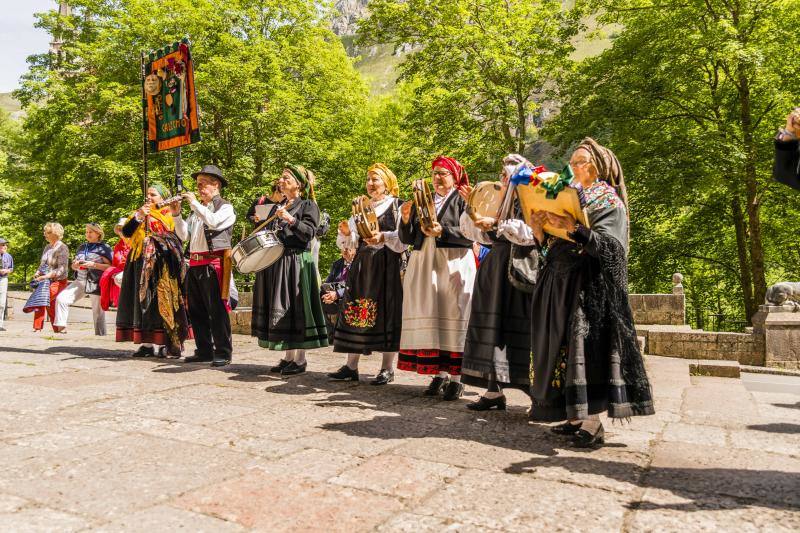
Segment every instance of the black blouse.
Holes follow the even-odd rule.
[[[773,176],[775,180],[800,191],[800,141],[796,140],[788,141],[775,140],[775,158],[773,170]]]
[[[277,236],[287,250],[302,251],[311,251],[310,242],[315,236],[320,217],[320,212],[317,204],[313,201],[306,199],[298,199],[293,202],[287,211],[296,219],[294,224],[290,225],[278,217],[269,224],[269,228],[275,231]]]
[[[465,203],[456,190],[445,200],[445,204],[440,210],[437,216],[437,220],[442,227],[442,234],[436,238],[436,248],[472,248],[472,241],[464,237],[459,228],[460,217],[467,207]],[[404,244],[411,245],[417,250],[421,249],[426,236],[422,233],[417,216],[416,206],[412,206],[409,224],[404,224],[401,218],[398,230],[399,238]]]

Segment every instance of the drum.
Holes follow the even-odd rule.
[[[480,182],[475,185],[468,198],[467,203],[467,212],[470,217],[474,221],[487,217],[498,219],[498,215],[504,198],[505,189],[500,182]]]
[[[238,243],[232,250],[232,259],[238,271],[243,274],[248,274],[258,272],[267,268],[273,264],[283,255],[284,247],[274,231],[264,229],[250,235]]]

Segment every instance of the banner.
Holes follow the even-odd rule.
[[[194,81],[193,67],[188,40],[185,39],[156,52],[151,52],[145,60],[142,84],[143,94],[144,127],[147,138],[148,151],[152,153],[188,145],[200,140],[199,119]]]

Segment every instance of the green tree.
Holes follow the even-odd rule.
[[[771,181],[772,138],[799,89],[800,47],[789,22],[800,16],[800,3],[795,1],[699,0],[672,1],[614,0],[602,3],[601,22],[620,28],[607,51],[586,61],[561,90],[565,96],[562,111],[548,133],[565,148],[585,134],[595,136],[616,150],[628,175],[632,206],[632,279],[637,288],[649,290],[676,268],[688,273],[688,289],[704,287],[704,298],[694,298],[695,304],[741,314],[749,320],[764,298],[768,278],[797,272],[797,247],[784,249],[774,244],[797,232],[797,195]],[[715,285],[717,299],[707,290]]]
[[[498,160],[507,152],[526,152],[538,138],[537,124],[544,108],[558,97],[558,80],[571,66],[570,55],[574,50],[571,40],[581,28],[580,17],[581,9],[564,9],[559,0],[372,0],[369,5],[370,15],[359,27],[361,45],[387,43],[408,52],[400,66],[400,80],[410,83],[414,95],[403,124],[418,141],[414,149],[422,160],[444,151],[457,155],[471,170],[495,172]]]
[[[31,261],[38,252],[41,223],[52,218],[66,224],[69,241],[80,240],[80,225],[88,220],[111,221],[134,208],[142,196],[137,183],[141,168],[140,52],[163,46],[186,35],[191,38],[201,116],[202,141],[183,150],[184,175],[210,161],[221,166],[232,186],[226,192],[240,215],[277,175],[286,161],[301,163],[317,171],[319,193],[328,200],[337,183],[360,180],[349,160],[357,126],[366,107],[367,89],[338,38],[327,28],[327,12],[311,0],[288,2],[273,0],[77,0],[71,3],[73,15],[65,19],[52,12],[41,15],[38,26],[64,36],[63,52],[57,62],[47,55],[35,56],[17,94],[27,110],[21,142],[16,146],[22,163],[6,175],[23,194],[14,211],[29,238]],[[173,181],[174,154],[167,152],[150,156],[150,180]],[[333,239],[326,240],[326,256],[333,256]]]

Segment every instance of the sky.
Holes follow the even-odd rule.
[[[33,26],[35,21],[33,14],[57,8],[58,2],[54,0],[0,0],[0,93],[10,92],[18,87],[20,76],[27,71],[26,59],[29,55],[46,52],[49,47],[50,36],[44,31]]]

